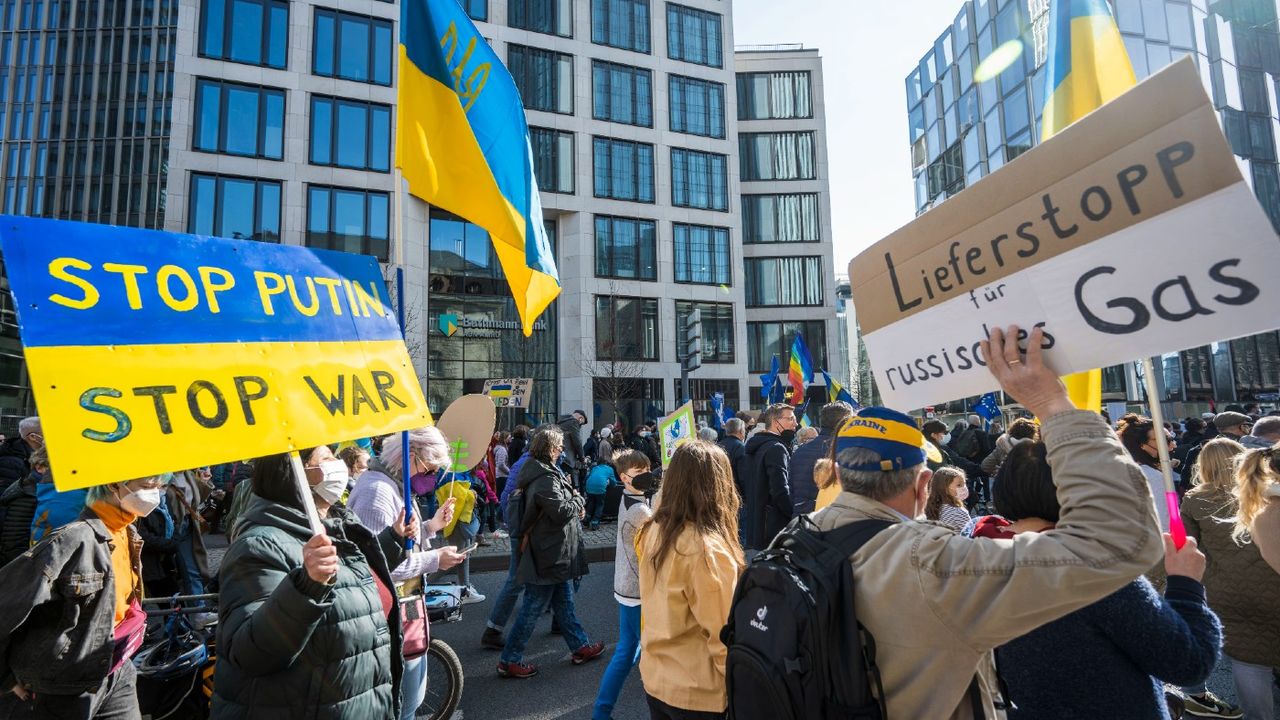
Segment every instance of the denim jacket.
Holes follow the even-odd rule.
[[[79,520],[58,529],[0,570],[0,640],[0,686],[6,690],[19,682],[37,693],[57,695],[76,694],[96,689],[109,673],[113,650],[115,596],[109,531],[96,514],[86,508]],[[128,529],[131,561],[137,577],[141,578],[141,538],[131,524]],[[135,587],[134,596],[141,596],[141,585]]]

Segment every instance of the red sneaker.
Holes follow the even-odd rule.
[[[605,651],[605,644],[601,642],[585,645],[573,653],[572,658],[572,663],[576,665],[580,665],[601,656]]]
[[[497,671],[500,677],[507,678],[511,678],[524,679],[532,677],[538,673],[538,669],[535,665],[516,662],[499,662],[497,665]]]

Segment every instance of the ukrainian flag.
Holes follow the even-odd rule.
[[[831,377],[827,371],[823,369],[822,373],[826,384],[829,403],[840,401],[846,402],[856,409],[862,407],[852,396],[838,381]]]
[[[1136,84],[1136,77],[1117,25],[1105,0],[1052,0],[1046,73],[1046,99],[1043,109],[1041,142],[1046,140],[1099,107],[1121,95]],[[1074,404],[1081,409],[1097,411],[1101,408],[1101,369],[1095,369],[1063,377],[1063,381]]]
[[[533,159],[524,110],[512,76],[455,0],[401,0],[401,12],[397,109],[396,166],[401,169],[413,195],[487,229],[514,297],[526,337],[531,334],[535,320],[559,294],[560,286],[553,253],[543,223],[540,198],[533,172]]]
[[[813,380],[813,366],[810,354],[801,334],[796,332],[790,352],[790,361],[788,375],[793,391],[792,404],[799,405],[805,402],[805,391],[807,384]]]

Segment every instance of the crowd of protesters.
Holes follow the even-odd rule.
[[[486,601],[471,583],[468,556],[476,544],[510,540],[507,582],[493,599],[481,645],[499,651],[496,670],[503,678],[531,679],[540,669],[524,659],[535,626],[548,609],[575,666],[606,656],[609,648],[586,635],[575,599],[588,572],[584,534],[617,517],[612,589],[618,606],[618,641],[601,679],[592,717],[607,720],[636,665],[652,718],[722,718],[737,701],[727,675],[729,621],[740,580],[785,534],[806,523],[825,533],[869,519],[885,526],[849,556],[857,621],[877,645],[877,700],[890,718],[1198,717],[1272,719],[1280,631],[1280,419],[1246,406],[1161,426],[1135,413],[1111,423],[1097,412],[1076,409],[1038,351],[1037,329],[1021,351],[1014,330],[993,332],[982,350],[1001,389],[1029,415],[1002,426],[972,415],[953,424],[835,401],[818,409],[811,428],[790,404],[775,404],[698,430],[664,465],[654,425],[589,429],[582,410],[543,426],[496,432],[480,464],[465,470],[452,466],[447,439],[432,427],[367,443],[309,448],[299,454],[309,491],[301,493],[289,453],[66,492],[57,491],[38,418],[27,418],[0,450],[0,674],[3,717],[139,718],[135,663],[146,628],[145,597],[217,593],[217,603],[190,620],[217,636],[218,657],[212,679],[211,717],[412,718],[426,691],[426,663],[419,643],[405,631],[404,598],[444,571],[456,572],[462,603]],[[1179,489],[1187,542],[1176,547],[1163,500],[1166,471]],[[1240,707],[1210,693],[1204,681],[1225,657]],[[221,530],[231,542],[216,578],[205,560],[205,536]],[[402,489],[406,453],[414,496],[408,521]],[[1161,467],[1161,438],[1170,450],[1170,467]]]

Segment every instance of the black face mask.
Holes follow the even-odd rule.
[[[631,484],[634,489],[648,497],[652,497],[658,490],[660,486],[660,479],[651,472],[644,472],[632,479]]]
[[[782,441],[788,445],[792,444],[795,438],[796,434],[796,430],[792,429],[783,430],[780,434]]]

